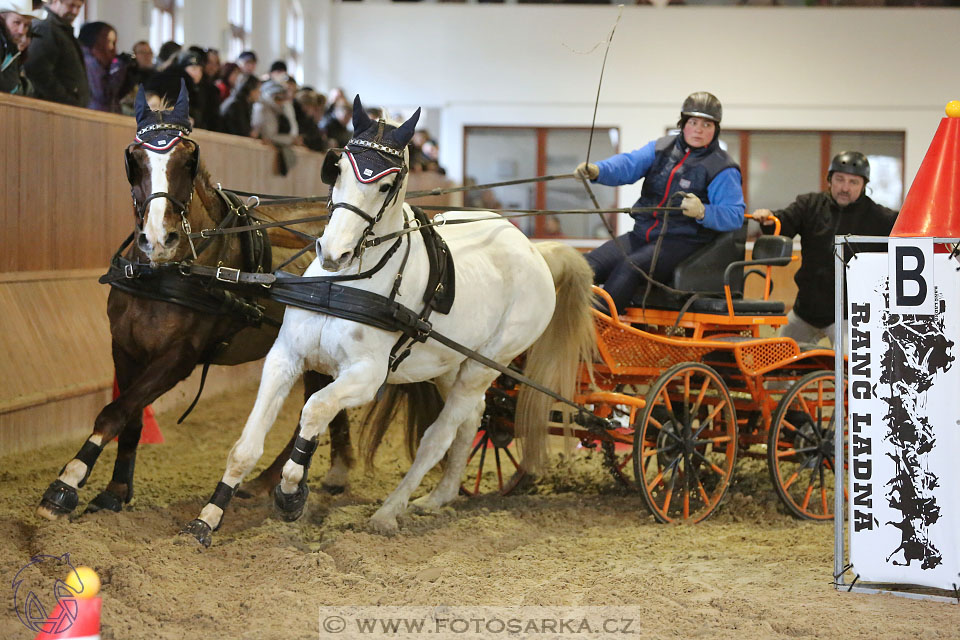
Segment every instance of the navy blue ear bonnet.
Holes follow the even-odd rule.
[[[419,109],[409,120],[398,127],[388,124],[382,120],[372,120],[365,111],[358,95],[355,99],[353,111],[353,126],[354,134],[343,150],[350,162],[357,180],[365,184],[373,183],[393,173],[400,173],[404,168],[404,149],[412,138],[420,113]],[[338,173],[336,166],[337,154],[328,151],[328,157],[324,164],[323,181],[332,185],[336,180]]]
[[[135,112],[137,127],[135,142],[140,144],[146,149],[159,153],[167,153],[175,147],[183,138],[191,133],[192,127],[189,116],[189,103],[187,89],[182,79],[180,93],[172,111],[152,111],[147,104],[143,86],[139,88],[135,102]]]

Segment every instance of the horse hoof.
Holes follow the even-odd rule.
[[[370,518],[368,525],[371,531],[382,536],[392,537],[398,533],[399,529],[397,522],[395,518],[385,518],[381,519],[376,517],[376,515]]]
[[[335,485],[324,483],[321,485],[324,492],[331,495],[340,495],[346,491],[346,487],[342,485]]]
[[[63,482],[58,479],[49,486],[42,497],[41,504],[36,511],[38,515],[50,520],[56,520],[71,513],[77,507],[79,499],[77,491],[75,488]]]
[[[287,494],[282,491],[280,483],[276,485],[274,491],[274,501],[277,508],[282,519],[288,522],[293,522],[300,518],[303,513],[309,492],[306,482],[301,482],[298,486],[297,490],[292,494]]]
[[[256,479],[239,486],[233,496],[242,499],[250,499],[260,497],[268,496],[274,483],[269,483]]]
[[[182,528],[180,534],[183,536],[191,536],[205,548],[210,548],[212,541],[212,530],[209,524],[199,519],[194,519]]]
[[[95,513],[104,510],[120,513],[122,510],[122,503],[120,499],[112,493],[107,490],[103,491],[90,502],[85,510],[85,513]]]

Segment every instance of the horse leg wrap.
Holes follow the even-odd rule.
[[[129,503],[133,497],[134,487],[134,482],[135,452],[129,458],[121,459],[117,459],[112,477],[112,483],[125,484],[127,488],[127,492],[123,499],[123,503]]]
[[[298,434],[293,449],[290,456],[290,460],[304,467],[304,479],[312,461],[312,457],[318,445],[317,439],[307,440]]]
[[[235,488],[221,481],[218,484],[208,503],[217,506],[224,512],[235,491]]]
[[[87,439],[76,455],[74,459],[78,460],[86,465],[86,470],[84,476],[78,483],[77,488],[82,488],[85,484],[102,450],[100,446]],[[58,474],[62,475],[67,466],[65,464]]]
[[[76,489],[58,479],[51,483],[43,495],[41,502],[41,507],[48,509],[50,512],[57,516],[70,514],[76,507],[79,500],[78,494]]]

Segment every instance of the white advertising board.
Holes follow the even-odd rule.
[[[847,482],[851,564],[862,581],[920,585],[952,590],[960,585],[960,365],[960,278],[957,261],[944,254],[935,254],[920,240],[899,273],[887,253],[860,253],[848,263],[847,280],[848,345],[847,383],[849,405]],[[902,302],[919,313],[899,313],[890,307],[899,290]]]

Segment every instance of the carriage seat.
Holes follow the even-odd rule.
[[[668,284],[675,289],[700,292],[687,308],[688,312],[710,314],[727,314],[727,305],[724,292],[725,282],[730,285],[734,315],[782,315],[786,311],[783,302],[765,300],[744,300],[742,296],[745,277],[754,274],[764,276],[764,270],[751,270],[744,274],[744,267],[757,266],[785,266],[792,260],[793,239],[782,236],[761,236],[756,240],[751,260],[745,260],[746,224],[741,229],[721,234],[711,243],[698,250],[675,267],[672,278]],[[680,310],[693,294],[687,293],[674,293],[653,287],[646,299],[645,308],[673,310]],[[645,282],[637,292],[630,306],[644,307]]]

